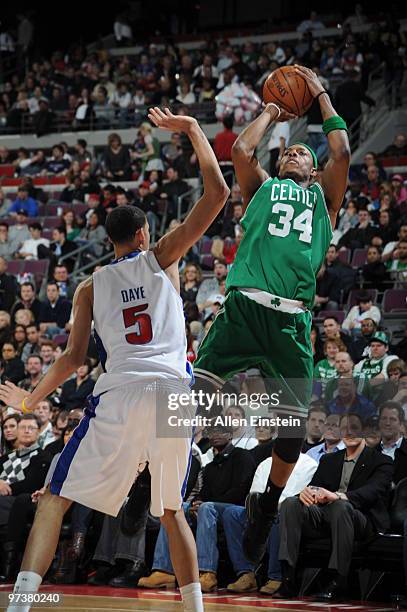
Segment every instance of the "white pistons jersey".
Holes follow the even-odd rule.
[[[115,261],[93,274],[93,290],[94,298],[93,315],[96,341],[102,365],[106,372],[99,377],[93,394],[98,395],[112,389],[134,382],[163,379],[189,383],[191,379],[190,369],[186,359],[186,342],[185,323],[182,300],[169,278],[159,265],[153,251],[136,251]]]

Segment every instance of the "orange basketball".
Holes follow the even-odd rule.
[[[312,96],[307,83],[303,77],[296,73],[294,67],[290,66],[284,66],[273,71],[267,78],[263,87],[263,99],[265,103],[273,102],[283,109],[298,116],[304,115],[310,107],[313,101],[313,96]]]

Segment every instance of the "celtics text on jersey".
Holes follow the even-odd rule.
[[[316,275],[323,261],[332,237],[332,228],[322,189],[318,182],[304,189],[291,179],[268,178],[259,188],[249,203],[242,221],[244,235],[237,252],[235,260],[227,279],[227,289],[243,287],[257,289],[285,298],[302,301],[307,308],[313,308],[315,293]]]

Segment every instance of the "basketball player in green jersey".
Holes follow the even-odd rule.
[[[255,156],[256,147],[273,122],[293,118],[274,104],[268,104],[260,116],[241,132],[233,147],[232,156],[237,179],[241,189],[245,211],[242,223],[244,234],[227,280],[227,295],[224,303],[200,348],[193,368],[198,383],[220,385],[235,374],[256,366],[265,378],[277,378],[291,388],[290,410],[293,416],[306,415],[312,390],[313,362],[310,334],[317,273],[325,257],[347,185],[350,153],[346,124],[336,113],[316,74],[304,67],[295,66],[297,73],[305,79],[312,94],[319,102],[329,146],[329,158],[318,181],[316,155],[306,144],[296,143],[287,148],[280,162],[279,177],[271,179],[263,169]],[[278,501],[298,458],[303,441],[302,433],[279,430],[279,436],[274,444],[272,467],[267,488],[263,494],[251,493],[246,500],[248,527],[243,538],[246,557],[255,563],[262,559],[272,522],[278,510]],[[295,386],[289,383],[289,379],[297,379]]]

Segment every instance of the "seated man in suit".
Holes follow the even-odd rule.
[[[295,571],[300,549],[301,539],[303,535],[315,538],[330,536],[332,548],[328,566],[331,574],[331,580],[322,593],[317,594],[316,599],[329,603],[341,599],[346,591],[347,578],[350,566],[354,541],[366,539],[378,531],[386,531],[389,527],[390,521],[387,509],[387,499],[393,476],[393,463],[391,458],[367,446],[363,434],[363,424],[359,415],[349,414],[342,416],[340,422],[341,437],[346,449],[323,456],[311,482],[298,496],[286,499],[281,506],[280,515],[280,530],[281,536],[279,558],[282,562],[283,576],[282,586],[274,596],[285,598],[296,596]]]

